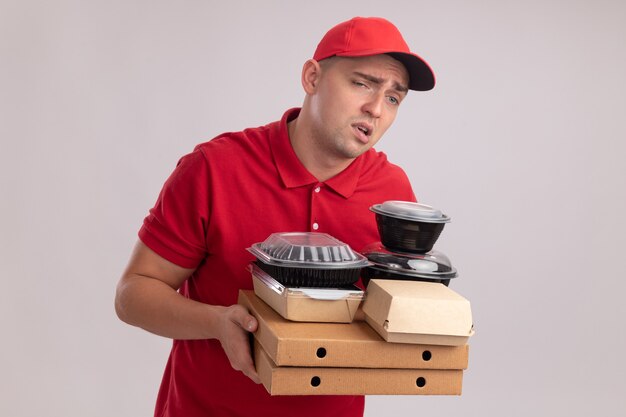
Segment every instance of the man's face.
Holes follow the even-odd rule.
[[[401,101],[406,96],[409,79],[406,69],[400,62],[387,55],[377,55],[369,57],[351,58],[336,57],[321,62],[321,76],[315,93],[310,96],[313,119],[313,136],[317,145],[324,154],[338,160],[353,159],[365,152],[377,143],[395,119]]]

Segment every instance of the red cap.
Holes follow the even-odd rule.
[[[334,56],[353,57],[367,56],[381,54],[388,54],[402,63],[409,73],[411,90],[424,91],[432,89],[435,84],[435,77],[431,68],[421,57],[411,52],[409,48],[398,29],[390,22],[382,18],[374,17],[356,17],[348,21],[339,24],[329,30],[319,43],[313,58],[318,61]]]

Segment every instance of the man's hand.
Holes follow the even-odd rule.
[[[231,305],[233,306],[223,308],[219,322],[218,338],[229,360],[231,365],[234,369],[242,372],[257,384],[261,382],[259,377],[255,369],[250,349],[249,334],[255,332],[258,326],[257,320],[241,305]]]

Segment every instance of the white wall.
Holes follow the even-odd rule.
[[[396,123],[378,147],[406,169],[420,200],[443,208],[453,219],[437,245],[460,270],[453,287],[472,301],[476,330],[462,397],[367,397],[366,416],[422,414],[432,416],[623,415],[626,360],[623,251],[626,246],[625,140],[626,80],[626,5],[619,1],[324,1],[310,2],[120,1],[38,1],[0,0],[0,271],[3,287],[0,293],[0,416],[150,416],[170,342],[118,322],[113,310],[114,289],[142,220],[179,156],[218,133],[276,121],[286,108],[301,104],[300,69],[328,27],[356,15],[380,15],[395,22],[411,46],[432,64],[439,79],[435,91],[409,94]]]

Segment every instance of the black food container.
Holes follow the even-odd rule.
[[[451,264],[449,258],[442,253],[435,250],[422,254],[393,251],[387,248],[380,242],[377,242],[367,246],[362,252],[365,257],[371,262],[371,265],[365,268],[361,274],[363,284],[366,288],[371,279],[383,279],[413,281],[423,281],[441,283],[448,287],[450,280],[457,277],[457,271]]]
[[[289,233],[275,233],[271,235],[263,242],[254,244],[248,250],[257,257],[256,265],[284,286],[291,287],[337,288],[351,285],[358,281],[363,268],[370,264],[364,256],[355,252],[346,244],[327,234],[312,232],[293,232]]]
[[[388,201],[375,205],[369,208],[376,214],[376,220],[381,241],[384,246],[393,250],[415,253],[425,253],[431,250],[439,237],[446,223],[450,222],[450,218],[437,209],[424,204],[402,201]]]

